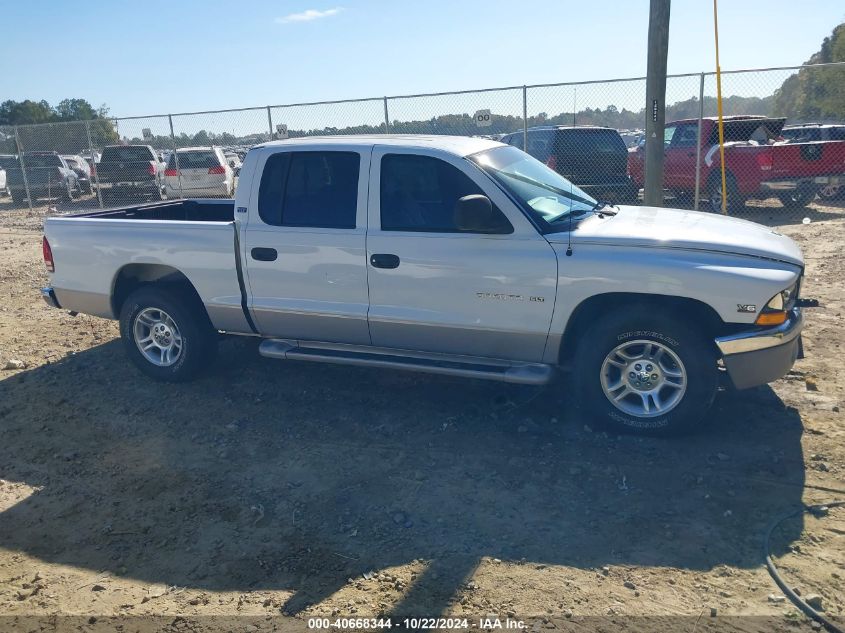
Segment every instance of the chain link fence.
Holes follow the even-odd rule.
[[[152,150],[142,158],[146,198],[231,196],[236,188],[240,164],[249,148],[273,139],[331,134],[440,134],[490,137],[524,149],[597,199],[638,205],[644,178],[645,78],[633,78],[284,105],[139,117],[121,117],[74,122],[0,127],[0,195],[0,209],[16,206],[45,207],[48,213],[126,204],[137,199],[137,187],[114,188],[106,179],[107,165],[101,163],[104,148],[111,145],[144,145]],[[716,109],[716,80],[713,73],[674,74],[667,78],[663,176],[667,205],[719,211],[724,196],[729,214],[778,214],[784,219],[809,217],[845,207],[845,62],[807,66],[722,72],[726,179],[722,188]],[[224,184],[208,193],[205,167]]]

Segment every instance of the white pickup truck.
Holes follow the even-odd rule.
[[[664,434],[692,429],[704,417],[721,379],[739,389],[767,383],[786,374],[800,352],[802,255],[795,242],[771,229],[750,222],[703,213],[657,208],[602,205],[540,162],[516,148],[478,138],[407,136],[301,138],[263,144],[248,151],[234,200],[185,200],[46,219],[43,247],[52,285],[42,292],[50,306],[118,320],[129,359],[153,379],[184,381],[209,365],[220,332],[260,337],[259,353],[269,357],[421,371],[526,384],[547,384],[561,367],[570,374],[560,387],[573,390],[592,415],[619,430]]]

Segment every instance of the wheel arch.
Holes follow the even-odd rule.
[[[194,285],[186,275],[174,267],[162,264],[144,263],[132,263],[124,266],[116,273],[112,286],[111,301],[111,309],[115,318],[119,318],[122,307],[127,298],[135,291],[140,288],[154,285],[164,287],[182,297],[187,296],[192,303],[203,310],[207,314],[202,301]]]
[[[658,294],[613,292],[595,295],[584,300],[574,309],[565,327],[558,352],[558,364],[567,365],[574,355],[578,339],[596,319],[610,311],[632,306],[644,306],[660,310],[661,314],[670,314],[695,325],[712,344],[714,351],[716,347],[713,339],[730,328],[712,307],[697,299]]]

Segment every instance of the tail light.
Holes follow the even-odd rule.
[[[45,235],[42,240],[42,244],[43,258],[48,272],[53,273],[55,269],[51,247]]]
[[[93,161],[90,165],[90,175],[93,179],[94,176],[96,176],[96,169],[95,164]]]
[[[208,169],[208,174],[211,175],[218,175],[225,174],[226,170],[227,169],[223,166],[219,166],[215,167],[212,167]]]
[[[557,171],[557,160],[556,156],[557,155],[551,154],[547,160],[545,164],[551,169]]]
[[[764,152],[758,154],[756,158],[759,168],[763,171],[767,171],[772,169],[773,165],[773,157],[771,152]]]
[[[164,173],[166,177],[177,177],[179,174],[178,170],[174,168],[170,168],[172,169],[166,169]]]
[[[148,174],[154,176],[156,175],[156,167],[154,162],[150,161],[148,168]]]

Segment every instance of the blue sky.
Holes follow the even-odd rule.
[[[54,104],[64,97],[82,97],[97,105],[107,103],[113,115],[134,115],[499,86],[637,76],[645,74],[647,50],[648,0],[585,1],[581,0],[457,0],[387,1],[365,0],[264,0],[217,2],[210,0],[174,0],[58,2],[4,0],[0,52],[0,99],[45,99]],[[722,69],[799,64],[807,59],[845,15],[842,3],[827,0],[721,0],[720,9]],[[707,0],[675,0],[672,7],[669,72],[691,72],[713,68],[712,4]]]

